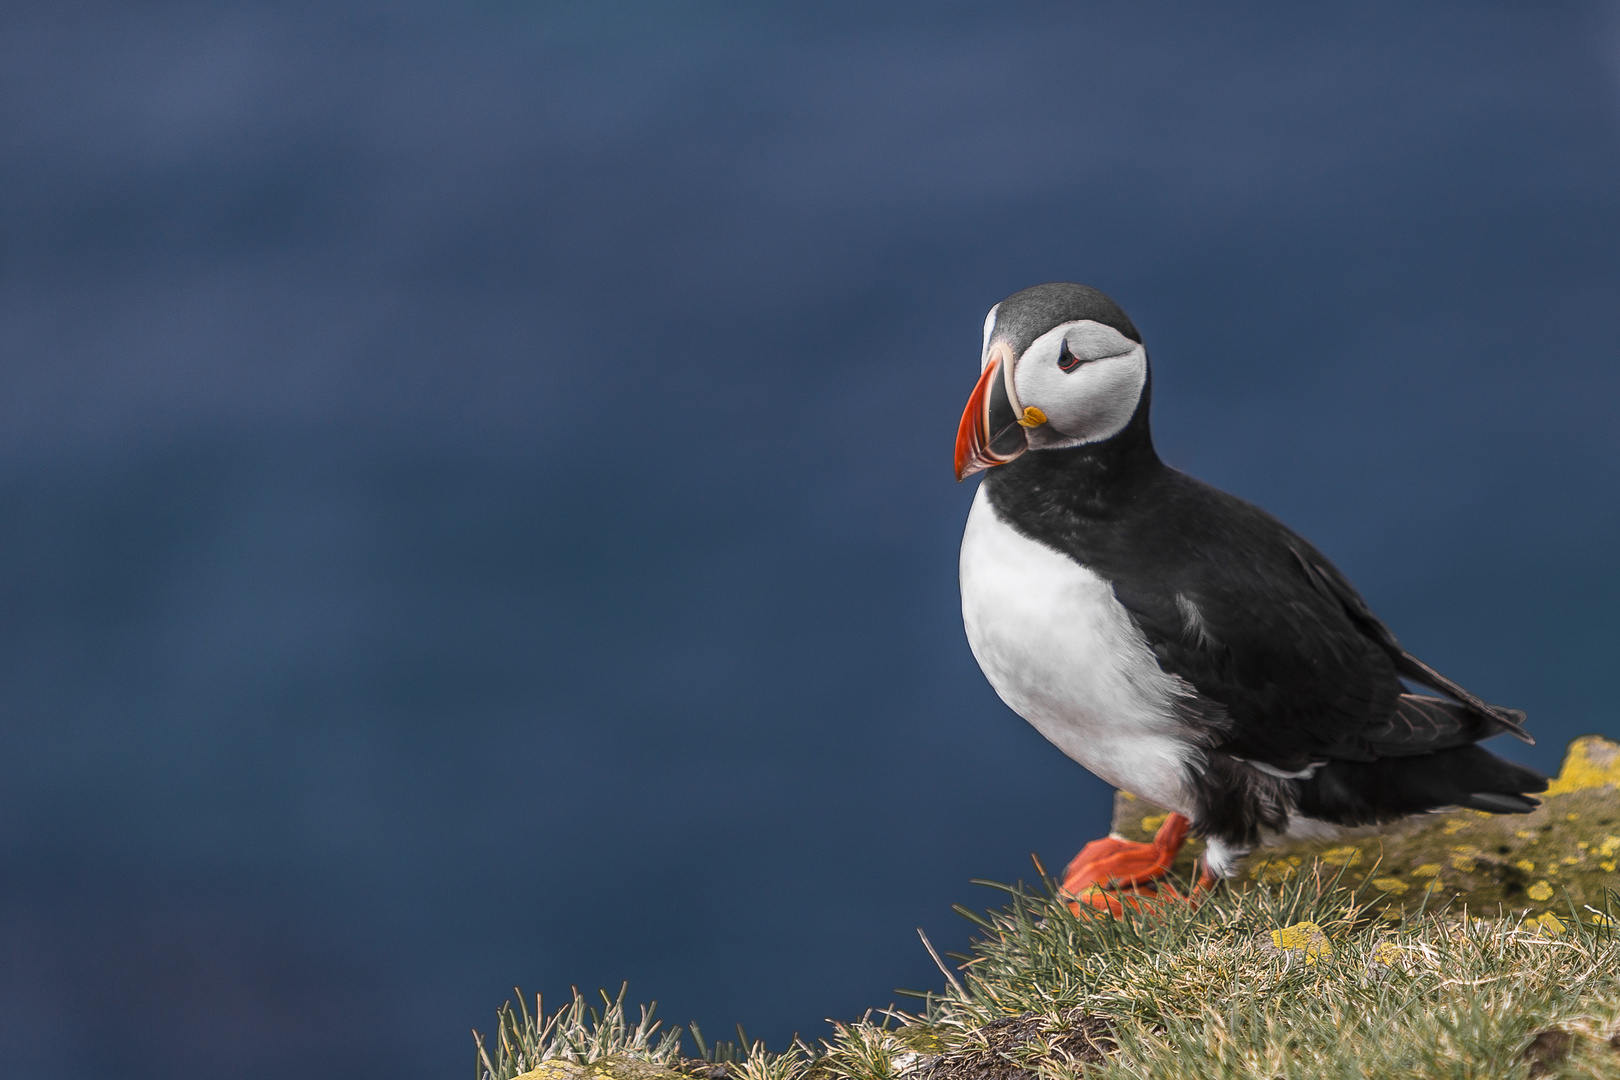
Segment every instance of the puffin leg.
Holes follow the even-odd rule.
[[[1062,884],[1063,891],[1074,898],[1069,905],[1079,915],[1083,906],[1119,916],[1127,906],[1140,911],[1146,904],[1172,902],[1195,904],[1217,881],[1206,865],[1200,867],[1200,878],[1191,893],[1184,896],[1164,879],[1189,834],[1190,820],[1184,815],[1170,812],[1151,842],[1143,843],[1107,838],[1089,842],[1066,868]]]

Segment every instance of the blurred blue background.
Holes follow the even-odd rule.
[[[1057,867],[1105,826],[1109,793],[998,703],[966,650],[956,605],[955,550],[973,485],[952,482],[951,445],[990,304],[1033,282],[1078,279],[1113,293],[1143,330],[1154,359],[1157,440],[1168,461],[1271,509],[1334,557],[1415,652],[1488,698],[1528,709],[1541,745],[1504,751],[1547,769],[1574,734],[1612,732],[1620,510],[1620,6],[1592,5],[1009,4],[53,3],[8,4],[0,28],[0,1065],[7,1078],[465,1077],[472,1041],[516,983],[559,1004],[570,985],[617,988],[720,1035],[737,1022],[773,1045],[942,981],[913,932],[959,950],[969,929],[948,907],[996,902],[968,878],[1028,878],[1030,851]]]

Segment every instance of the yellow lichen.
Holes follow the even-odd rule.
[[[1343,846],[1329,849],[1321,853],[1320,858],[1322,862],[1335,866],[1352,867],[1359,865],[1363,857],[1363,852],[1355,846]]]
[[[1537,917],[1534,921],[1540,926],[1542,930],[1552,935],[1563,934],[1566,928],[1563,922],[1550,912],[1546,912]]]
[[[1552,795],[1613,785],[1620,786],[1620,744],[1597,736],[1589,736],[1578,739],[1571,743],[1559,774],[1549,785],[1546,794]]]
[[[1606,872],[1616,872],[1617,861],[1603,861],[1598,865]]]
[[[1564,856],[1561,861],[1566,865],[1576,865],[1581,861],[1579,856],[1569,855],[1571,856]]]
[[[1333,950],[1320,926],[1311,921],[1303,921],[1271,932],[1273,944],[1277,949],[1292,952],[1303,952],[1306,964],[1314,964],[1320,957],[1332,955]]]
[[[1427,863],[1416,867],[1412,872],[1413,876],[1421,878],[1434,878],[1440,873],[1441,867],[1439,863]]]
[[[1256,878],[1264,882],[1273,883],[1285,881],[1291,878],[1301,864],[1302,858],[1296,855],[1267,860],[1257,860],[1253,866],[1253,872]]]
[[[1465,873],[1474,871],[1476,867],[1475,859],[1472,855],[1460,852],[1455,852],[1450,857],[1450,863],[1456,869]]]
[[[542,1063],[534,1069],[520,1075],[514,1080],[573,1080],[587,1073],[587,1067],[563,1060],[550,1060]]]
[[[1612,835],[1607,835],[1597,849],[1598,854],[1606,857],[1620,852],[1620,837]]]
[[[1448,820],[1442,829],[1445,835],[1452,835],[1471,827],[1472,823],[1468,821],[1459,819]]]
[[[1532,900],[1540,902],[1550,899],[1554,894],[1554,890],[1546,880],[1542,880],[1529,887],[1527,894]]]
[[[1527,859],[1522,859],[1517,861],[1514,865],[1519,869],[1526,873],[1533,873],[1535,869],[1535,863]]]
[[[1141,822],[1142,831],[1149,833],[1155,833],[1161,827],[1169,814],[1158,814],[1145,816]]]
[[[1395,877],[1372,878],[1371,884],[1382,891],[1399,895],[1403,894],[1411,888],[1407,883]]]
[[[558,1059],[542,1062],[537,1067],[514,1078],[514,1080],[678,1080],[683,1075],[657,1066],[615,1054],[586,1065]]]
[[[1386,965],[1393,965],[1400,957],[1402,953],[1401,948],[1391,941],[1382,941],[1372,951],[1370,958],[1373,962]]]

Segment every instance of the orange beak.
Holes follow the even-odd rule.
[[[1025,426],[1021,425],[1006,384],[1004,358],[998,354],[990,359],[975,386],[964,411],[958,430],[955,449],[955,470],[958,481],[985,469],[1011,461],[1028,449],[1028,439]]]

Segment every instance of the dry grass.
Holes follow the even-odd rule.
[[[678,1058],[679,1030],[657,1037],[648,1010],[636,1026],[625,1021],[621,996],[594,1013],[578,998],[552,1019],[502,1010],[497,1054],[480,1053],[479,1080],[511,1080],[522,1064],[557,1057],[581,1062],[615,1053],[667,1066],[745,1080],[1053,1080],[1141,1078],[1440,1078],[1620,1077],[1620,902],[1611,894],[1605,911],[1570,909],[1565,918],[1528,923],[1441,911],[1392,925],[1370,917],[1355,893],[1317,872],[1279,886],[1218,893],[1195,912],[1182,907],[1119,919],[1077,917],[1050,892],[1003,887],[1007,906],[984,914],[964,911],[980,932],[944,993],[925,993],[915,1014],[890,1010],[836,1026],[829,1039],[772,1053],[756,1042],[699,1048],[703,1062]]]

